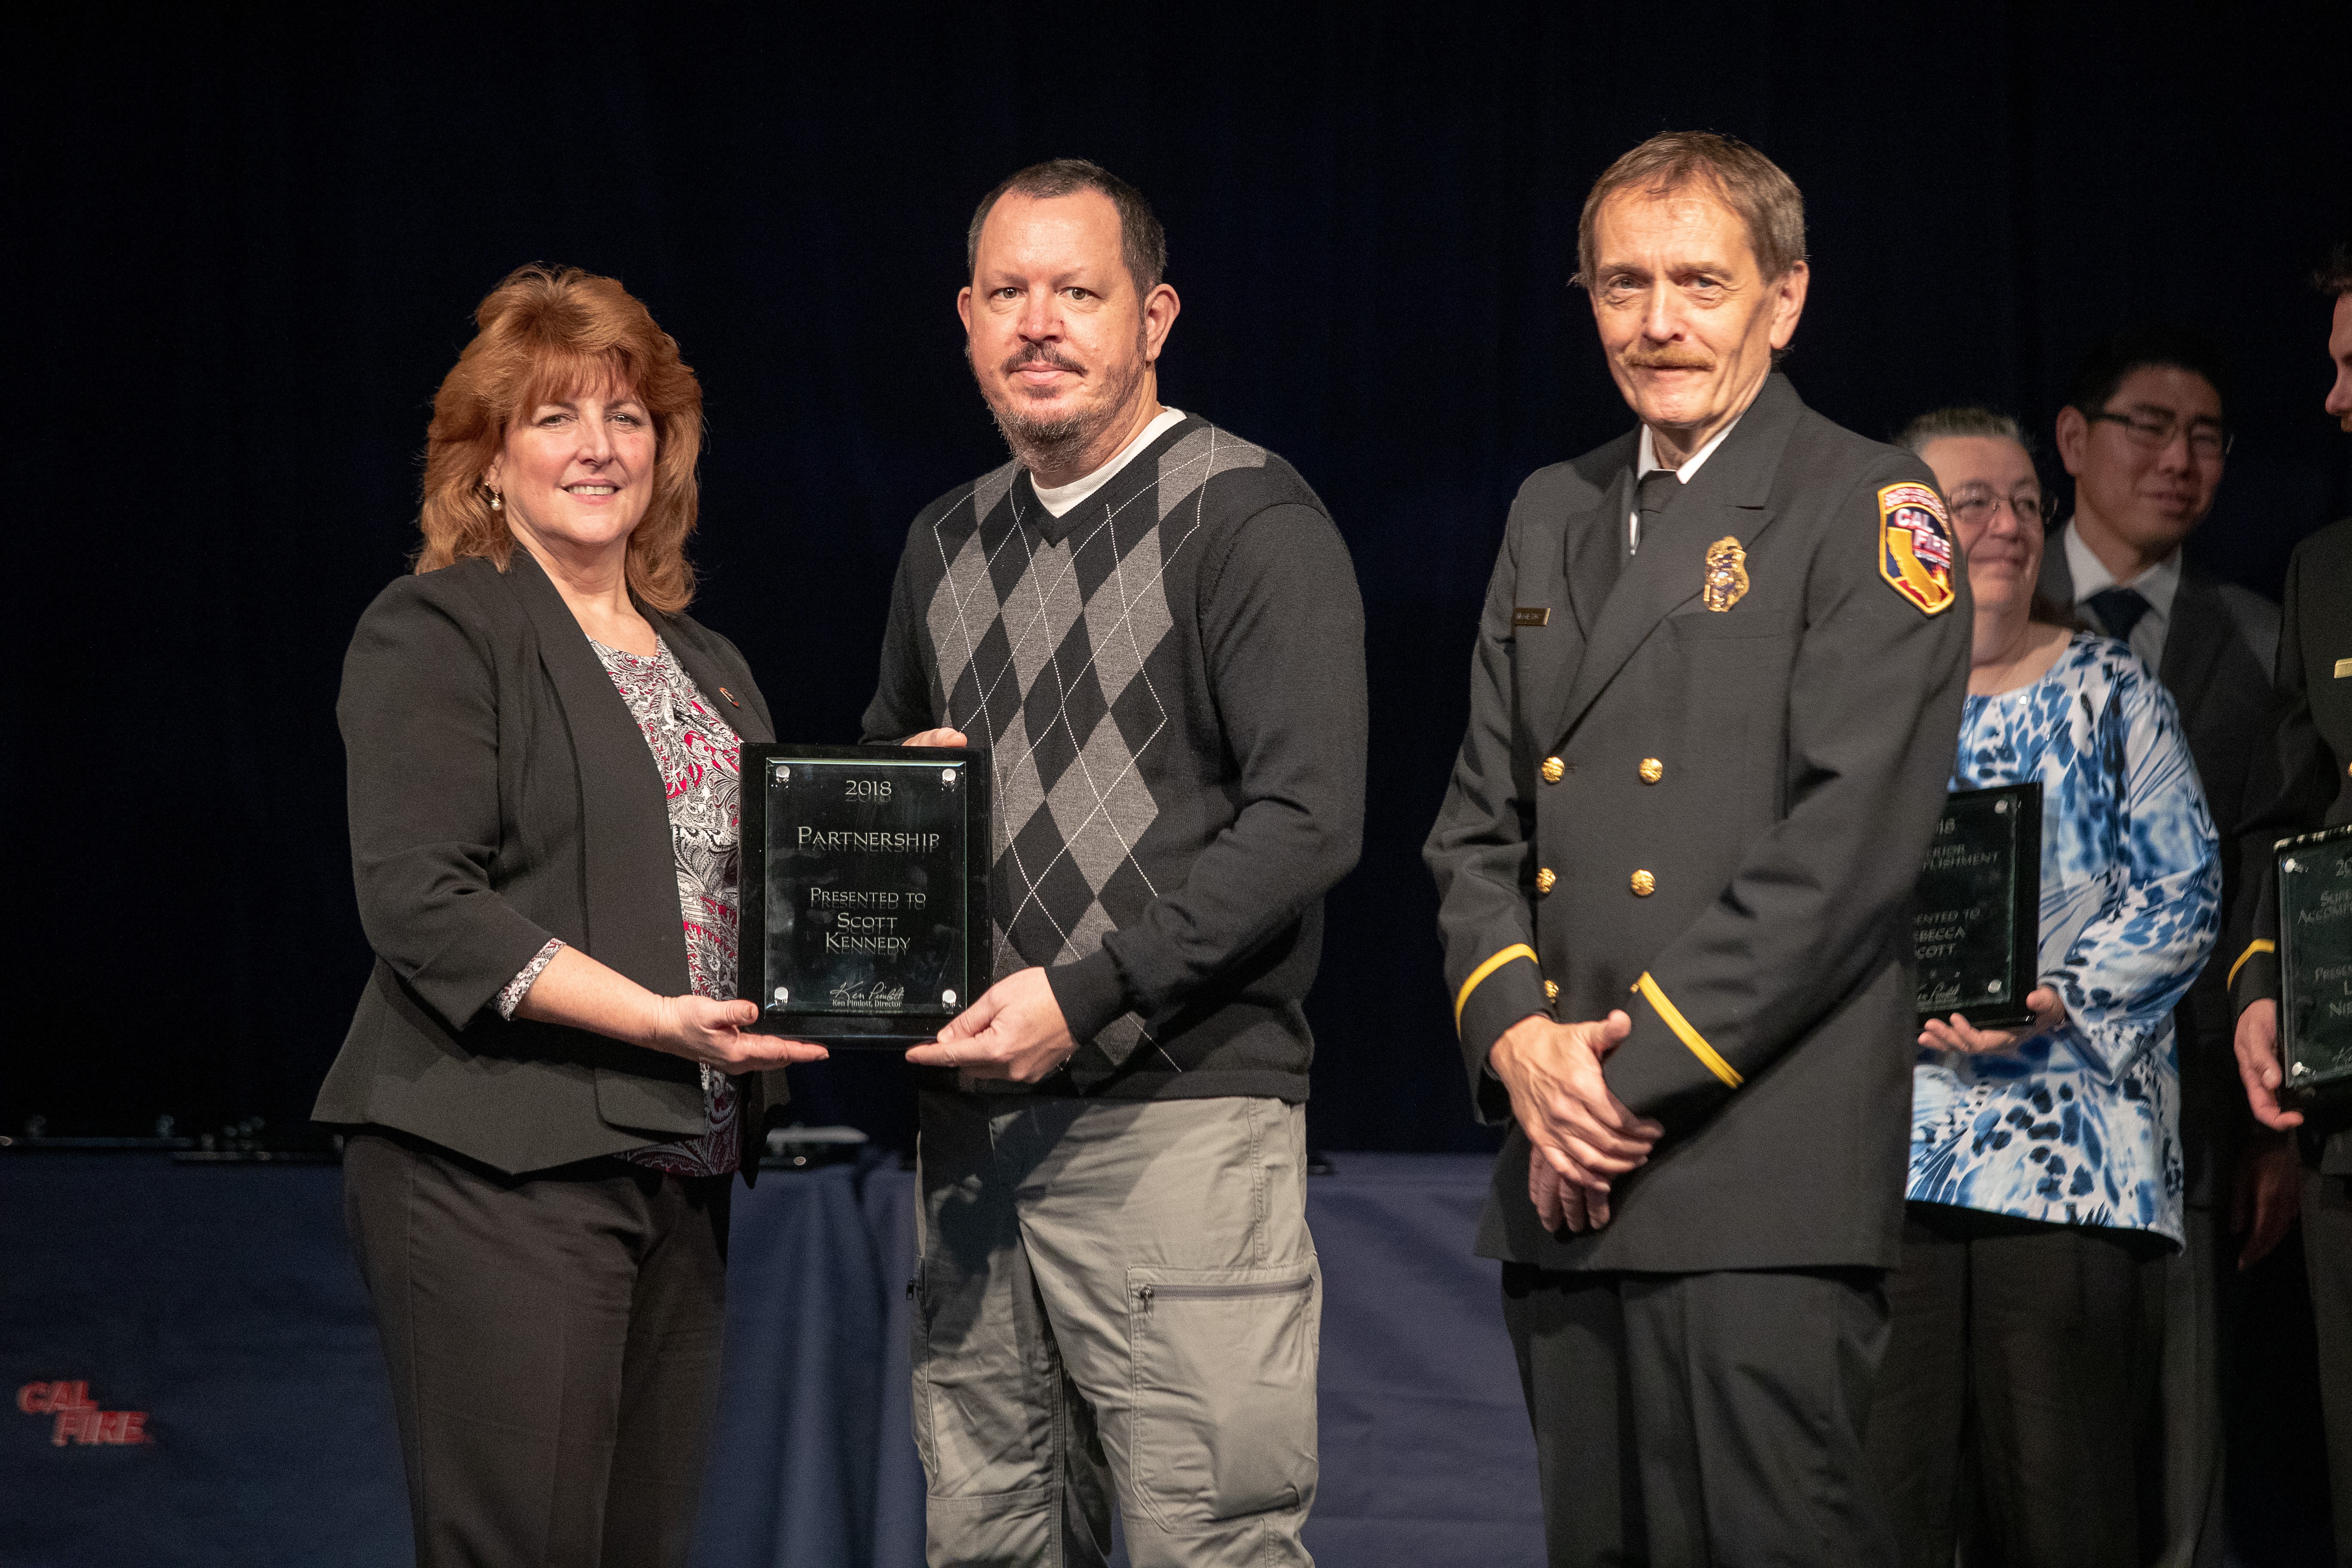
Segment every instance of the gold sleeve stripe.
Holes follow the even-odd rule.
[[[1643,996],[1686,1047],[1716,1077],[1728,1087],[1738,1088],[1744,1081],[1740,1074],[1706,1042],[1667,998],[1650,974],[1645,971],[1632,989]]]
[[[1530,946],[1522,943],[1512,945],[1494,954],[1478,965],[1466,979],[1459,990],[1454,1008],[1454,1018],[1458,1036],[1466,1004],[1475,989],[1496,970],[1515,960],[1523,958],[1531,963],[1539,963],[1538,956]]]
[[[2233,984],[2237,974],[2248,961],[2257,952],[2276,952],[2276,943],[2269,939],[2257,939],[2252,941],[2232,964],[2225,980],[2225,988]]]

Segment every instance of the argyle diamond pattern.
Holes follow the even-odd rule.
[[[1159,816],[1146,758],[1171,722],[1159,689],[1177,679],[1168,642],[1175,625],[1164,570],[1199,527],[1201,491],[1213,473],[1265,463],[1265,450],[1204,426],[1162,453],[1153,482],[1083,521],[1057,542],[1045,537],[1051,520],[1031,497],[1024,510],[1010,464],[976,483],[969,510],[951,508],[933,529],[945,570],[926,615],[950,721],[991,751],[993,794],[992,912],[997,971],[1069,963],[1096,951],[1108,932],[1138,920],[1158,893],[1133,850]],[[1150,1039],[1143,1019],[1130,1012],[1113,1021],[1091,1043],[1115,1066]],[[1123,475],[1105,489],[1127,490]]]

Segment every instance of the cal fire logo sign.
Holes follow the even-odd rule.
[[[1880,488],[1877,493],[1880,514],[1879,570],[1886,582],[1926,614],[1933,616],[1949,606],[1956,598],[1953,572],[1957,552],[1954,537],[1942,500],[1930,487],[1916,483],[1899,483]]]
[[[154,1441],[146,1429],[148,1411],[102,1410],[89,1396],[87,1381],[29,1382],[19,1388],[16,1400],[20,1411],[27,1415],[54,1416],[51,1445],[64,1447],[69,1441],[81,1446],[138,1446]]]

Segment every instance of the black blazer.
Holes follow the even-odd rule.
[[[1633,1110],[1663,1120],[1668,1134],[1647,1165],[1617,1183],[1611,1225],[1580,1238],[1546,1235],[1527,1195],[1528,1143],[1516,1128],[1505,1144],[1478,1239],[1482,1254],[1557,1268],[1670,1271],[1895,1264],[1899,1252],[1916,1021],[1908,904],[1953,767],[1972,629],[1964,574],[1951,547],[1954,598],[1937,610],[1905,596],[1885,575],[1882,513],[1934,481],[1918,459],[1833,426],[1777,374],[1622,569],[1617,566],[1634,489],[1635,435],[1531,476],[1514,502],[1476,644],[1468,733],[1425,854],[1438,882],[1445,964],[1474,1096],[1485,1120],[1508,1117],[1507,1095],[1484,1071],[1495,1038],[1529,1013],[1583,1022],[1625,1007],[1634,1028],[1604,1069],[1612,1088]],[[1719,614],[1701,600],[1710,548],[1733,540],[1745,552],[1746,592]]]
[[[2184,561],[2180,581],[2169,612],[2158,676],[2176,703],[2206,801],[2221,838],[2223,930],[2232,930],[2236,909],[2253,891],[2242,872],[2242,837],[2264,793],[2254,783],[2257,761],[2269,745],[2274,717],[2271,681],[2279,639],[2279,611],[2266,598],[2220,580]],[[2234,1016],[2226,986],[2228,959],[2217,949],[2176,1014],[2186,1190],[2190,1202],[2206,1205],[2219,1202],[2218,1173],[2228,1170],[2251,1121],[2233,1059]],[[2048,534],[2038,588],[2043,598],[2062,607],[2076,607],[2062,529]]]
[[[2352,598],[2343,588],[2352,578],[2352,518],[2325,527],[2295,547],[2285,582],[2284,627],[2275,673],[2279,720],[2264,745],[2261,793],[2265,800],[2245,836],[2246,894],[2210,968],[2220,969],[2226,961],[2235,1007],[2280,996],[2281,979],[2276,951],[2278,926],[2273,846],[2278,837],[2352,822]],[[2326,1107],[2305,1123],[2305,1145],[2325,1138],[2317,1163],[2324,1174],[2352,1174],[2352,1136],[2340,1111]]]
[[[312,1112],[319,1121],[397,1128],[512,1174],[698,1133],[707,1126],[698,1068],[683,1058],[565,1027],[499,1018],[494,997],[553,935],[662,995],[690,989],[665,787],[640,730],[572,614],[530,553],[518,547],[503,574],[481,558],[392,582],[362,616],[347,655],[337,713],[347,749],[350,828],[359,912],[377,962]],[[664,616],[639,605],[687,673],[745,742],[774,738],[765,703],[734,645],[684,616]],[[786,1099],[782,1072],[741,1076],[746,1178],[751,1180],[767,1108]]]

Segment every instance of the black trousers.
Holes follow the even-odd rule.
[[[1901,1268],[1886,1281],[1894,1328],[1870,1415],[1867,1452],[1893,1516],[1906,1568],[1950,1568],[1959,1546],[1968,1563],[2029,1568],[2133,1568],[2154,1556],[2164,1540],[2158,1423],[2163,1300],[2146,1284],[2169,1248],[2160,1238],[2139,1232],[2043,1224],[1948,1205],[1909,1205]]]
[[[731,1177],[684,1180],[608,1158],[515,1179],[408,1135],[372,1128],[349,1138],[344,1154],[345,1217],[387,1352],[419,1564],[437,1568],[633,1568],[686,1563],[718,1386],[723,1322],[724,1258]]]
[[[1536,1436],[1549,1564],[1698,1568],[1712,1564],[1873,1567],[1894,1563],[1894,1542],[1862,1455],[1862,1429],[1888,1321],[1877,1270],[1748,1271],[1671,1275],[1570,1273],[1506,1263],[1503,1304]]]
[[[2303,1195],[2304,1247],[2312,1299],[2334,1520],[2336,1563],[2352,1568],[2352,1178],[2306,1173]]]

